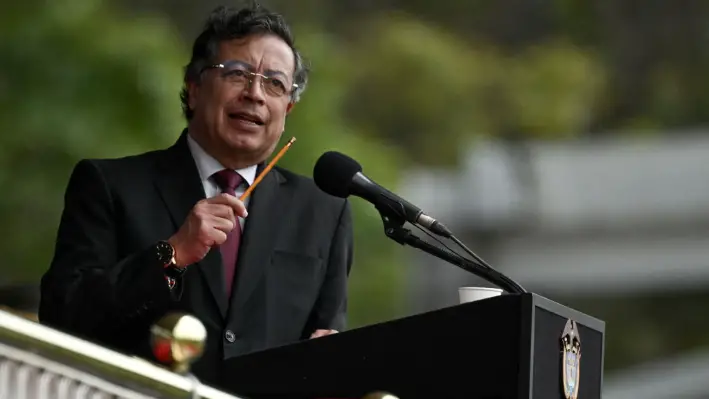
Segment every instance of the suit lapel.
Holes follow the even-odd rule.
[[[287,180],[275,167],[264,178],[258,186],[254,189],[249,206],[249,212],[241,245],[237,265],[235,287],[231,304],[231,309],[241,309],[246,303],[263,274],[270,261],[270,257],[277,239],[282,221],[289,204],[292,192],[284,184]]]
[[[157,177],[155,182],[160,195],[169,211],[176,230],[180,227],[186,219],[193,206],[199,201],[205,198],[204,190],[198,171],[188,147],[185,131],[174,145],[165,151],[165,155],[161,163],[161,175]],[[212,249],[203,259],[195,265],[206,281],[223,318],[225,318],[228,304],[224,284],[223,270],[220,251]]]

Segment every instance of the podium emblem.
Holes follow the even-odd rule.
[[[561,337],[562,353],[562,380],[564,396],[567,399],[577,399],[580,380],[581,341],[578,328],[576,321],[568,320],[566,324]]]

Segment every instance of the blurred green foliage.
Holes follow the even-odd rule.
[[[0,129],[3,133],[0,140],[0,186],[7,188],[0,200],[0,219],[9,238],[0,241],[0,250],[3,254],[3,281],[35,281],[48,265],[61,209],[63,192],[71,169],[79,158],[123,155],[164,145],[174,140],[181,127],[178,98],[181,78],[181,64],[186,57],[167,20],[141,20],[122,15],[99,0],[61,1],[53,2],[27,2],[26,7],[15,7],[0,16],[0,53],[4,55],[0,68]]]
[[[602,67],[592,56],[568,43],[557,41],[544,42],[513,55],[505,54],[485,42],[471,43],[446,31],[435,28],[404,14],[386,13],[364,21],[360,26],[363,33],[349,44],[355,82],[348,93],[346,113],[351,124],[364,125],[372,137],[383,137],[422,164],[452,166],[458,165],[462,145],[469,144],[474,135],[487,135],[508,138],[526,138],[559,139],[577,135],[586,131],[596,103],[603,92],[605,81]]]

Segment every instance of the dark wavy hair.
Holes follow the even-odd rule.
[[[293,76],[294,81],[298,86],[291,95],[291,101],[297,102],[305,89],[307,84],[309,70],[304,61],[302,56],[295,46],[295,41],[290,28],[282,15],[270,11],[255,1],[249,5],[238,9],[225,6],[220,6],[213,10],[207,19],[203,30],[193,44],[191,60],[185,68],[184,79],[184,85],[180,94],[183,113],[188,121],[193,117],[193,111],[189,109],[187,82],[200,82],[200,73],[206,66],[212,64],[218,55],[219,43],[223,41],[237,39],[259,34],[272,34],[278,36],[287,43],[294,53],[294,62],[295,66]]]

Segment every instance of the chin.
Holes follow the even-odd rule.
[[[232,148],[253,149],[257,148],[261,146],[263,141],[263,133],[251,132],[246,132],[233,129],[229,129],[223,136],[226,144]]]

